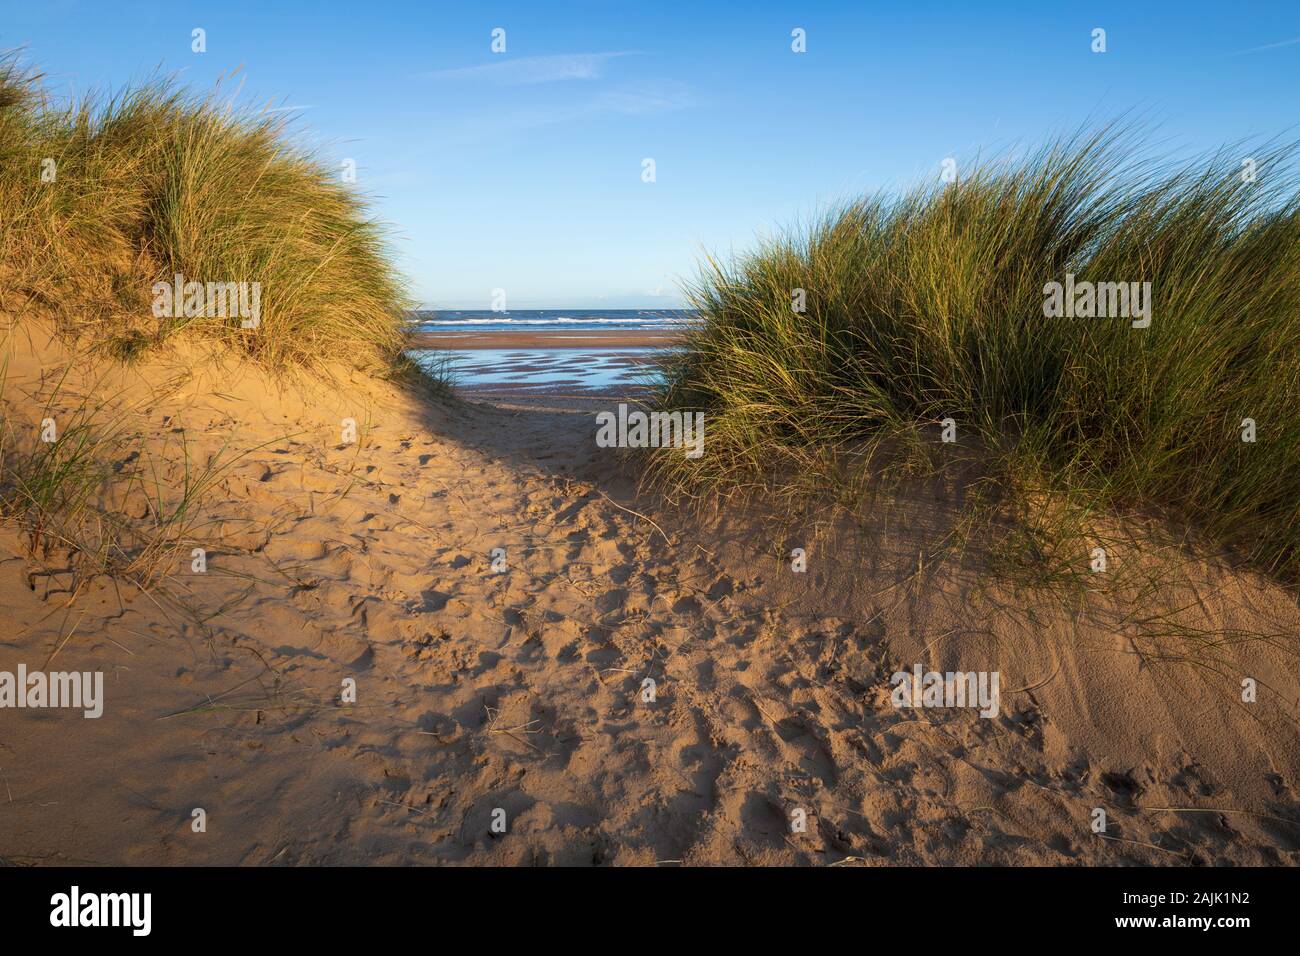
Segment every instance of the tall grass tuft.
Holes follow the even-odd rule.
[[[676,492],[761,489],[793,502],[832,487],[852,499],[865,471],[891,465],[975,460],[1002,501],[1054,495],[1075,516],[1099,508],[1160,512],[1272,572],[1294,577],[1300,569],[1300,205],[1289,147],[1271,147],[1252,154],[1258,176],[1247,175],[1240,151],[1226,151],[1184,164],[1138,159],[1130,133],[1112,127],[1053,143],[1024,159],[985,162],[956,182],[860,200],[729,263],[708,259],[689,293],[704,322],[664,364],[659,406],[706,411],[706,451],[700,460],[662,452],[653,463],[655,479]],[[1137,329],[1125,318],[1045,318],[1045,285],[1071,273],[1077,282],[1152,282],[1151,326]],[[957,443],[941,443],[939,421],[955,421]],[[1242,441],[1244,419],[1256,422],[1256,442]],[[806,312],[793,308],[797,289],[806,290]]]
[[[0,306],[14,311],[35,300],[71,335],[89,336],[123,359],[132,357],[182,330],[218,339],[276,370],[342,361],[363,368],[385,367],[398,357],[404,340],[405,290],[386,254],[383,232],[339,174],[290,139],[286,113],[245,109],[189,94],[161,79],[115,93],[57,106],[41,87],[41,80],[10,55],[0,60],[0,294],[8,293]],[[199,283],[261,283],[260,327],[242,328],[239,316],[154,316],[152,284],[171,281],[178,274]]]

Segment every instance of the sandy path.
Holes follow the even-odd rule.
[[[106,715],[97,721],[60,711],[0,711],[0,855],[11,862],[192,863],[942,863],[1297,862],[1299,843],[1293,658],[1244,645],[1279,687],[1266,709],[1240,717],[1219,684],[1163,691],[1166,670],[1107,645],[1085,658],[1088,642],[1059,616],[1027,646],[1002,614],[973,608],[957,580],[916,584],[882,563],[825,560],[798,577],[774,556],[788,546],[755,517],[698,522],[637,494],[615,459],[595,446],[589,413],[431,404],[372,389],[362,400],[337,390],[274,399],[256,376],[220,374],[221,389],[196,381],[141,413],[142,429],[155,448],[182,427],[193,455],[261,445],[230,470],[208,508],[224,534],[204,575],[177,574],[167,600],[97,580],[66,607],[66,575],[30,577],[12,533],[0,540],[0,670],[36,665],[105,671]],[[1009,692],[994,720],[963,710],[898,710],[889,705],[887,677],[954,633],[969,635],[936,658],[975,667],[990,632],[1019,647],[996,655]],[[1237,583],[1209,615],[1257,613],[1294,626],[1295,605],[1270,586]],[[363,426],[359,444],[340,444],[333,424],[349,409]],[[1089,812],[1100,805],[1111,815],[1105,836],[1090,832]],[[493,571],[492,549],[503,548],[508,571]],[[340,702],[345,680],[356,682],[356,703]],[[206,832],[192,830],[193,809],[206,810]],[[495,811],[504,810],[506,833],[491,832]],[[647,677],[655,682],[655,701],[642,699]],[[1222,812],[1172,812],[1167,807],[1216,808]]]

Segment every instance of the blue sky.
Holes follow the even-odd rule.
[[[89,2],[0,0],[0,48],[25,47],[28,61],[46,71],[56,93],[121,85],[160,69],[203,91],[238,68],[244,102],[301,107],[298,129],[332,163],[354,158],[360,187],[393,230],[395,254],[421,303],[448,308],[489,308],[493,289],[504,289],[511,308],[667,308],[682,304],[677,289],[706,249],[725,256],[851,196],[938,176],[943,159],[999,153],[1138,108],[1172,149],[1199,150],[1242,139],[1297,135],[1300,102],[1300,3],[979,3],[623,2],[471,3]],[[191,52],[191,30],[206,30],[207,53]],[[807,53],[791,52],[791,30],[806,30]],[[1091,52],[1091,31],[1106,29],[1107,52]],[[506,53],[491,52],[493,29],[505,29]],[[655,160],[656,182],[641,181],[645,158]]]

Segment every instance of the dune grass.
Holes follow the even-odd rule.
[[[880,477],[962,463],[979,467],[979,499],[998,507],[1033,501],[1038,533],[1084,527],[1096,510],[1157,512],[1273,573],[1293,577],[1300,571],[1300,206],[1289,148],[1230,150],[1182,165],[1128,158],[1140,152],[1128,132],[1113,127],[1055,142],[1025,159],[986,162],[954,182],[862,199],[729,263],[709,258],[688,294],[705,321],[664,365],[659,407],[706,412],[706,454],[693,462],[677,452],[656,455],[652,474],[661,487],[687,496],[762,493],[790,505],[829,492],[852,507],[866,485]],[[1071,273],[1077,282],[1151,282],[1151,326],[1136,329],[1128,318],[1044,317],[1045,286]],[[951,418],[956,442],[943,443],[943,420]],[[1255,442],[1242,441],[1245,419],[1255,422]],[[1253,157],[1258,176],[1243,175],[1243,156]],[[805,311],[796,311],[797,290],[804,290]]]
[[[132,410],[65,389],[65,375],[57,376],[42,395],[15,402],[8,396],[8,364],[0,361],[0,519],[11,521],[22,537],[30,561],[35,567],[71,574],[74,587],[101,574],[125,578],[143,586],[151,586],[176,569],[192,545],[210,543],[212,534],[199,508],[203,499],[241,454],[219,454],[200,464],[192,461],[183,440],[153,454],[132,426]],[[40,403],[35,422],[15,408],[30,407],[33,400]],[[166,480],[162,473],[178,469],[180,480]]]
[[[321,372],[340,364],[440,394],[447,390],[437,375],[422,374],[404,354],[408,298],[387,253],[385,234],[353,187],[291,135],[288,113],[235,107],[214,94],[197,97],[162,79],[61,104],[46,92],[42,78],[12,54],[0,56],[0,313],[13,324],[33,315],[68,339],[77,354],[133,362],[177,336],[199,337],[248,357],[271,373]],[[181,466],[179,480],[164,480],[160,458],[147,454],[131,411],[110,406],[105,395],[71,398],[56,385],[47,401],[59,403],[57,439],[44,441],[32,428],[45,417],[28,397],[6,395],[4,369],[0,367],[0,516],[19,528],[35,564],[71,567],[80,581],[103,573],[149,583],[177,567],[189,544],[204,537],[200,503],[236,454],[195,464],[184,447],[166,448],[161,459]],[[157,309],[157,283],[175,284],[177,274],[204,289],[203,308]],[[209,309],[208,284],[229,288],[259,289],[257,323],[247,328],[235,297]]]
[[[386,367],[399,357],[404,340],[405,292],[386,252],[383,232],[337,169],[330,168],[292,140],[285,113],[235,108],[213,96],[197,98],[162,80],[57,106],[42,88],[41,80],[10,55],[0,60],[0,268],[1,307],[16,312],[36,303],[69,335],[91,339],[122,359],[132,358],[181,331],[215,338],[275,370],[339,362],[365,369]],[[197,283],[260,283],[260,325],[246,329],[232,308],[212,310],[226,315],[154,315],[154,282],[172,283],[176,274]]]

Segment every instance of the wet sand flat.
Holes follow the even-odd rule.
[[[432,369],[445,362],[452,375],[456,392],[464,398],[536,405],[539,400],[548,406],[583,407],[595,399],[635,399],[648,393],[648,371],[659,351],[676,340],[676,336],[652,332],[619,330],[590,333],[544,332],[501,332],[437,333],[420,336],[420,343],[433,343],[433,347],[409,349],[414,360]]]

